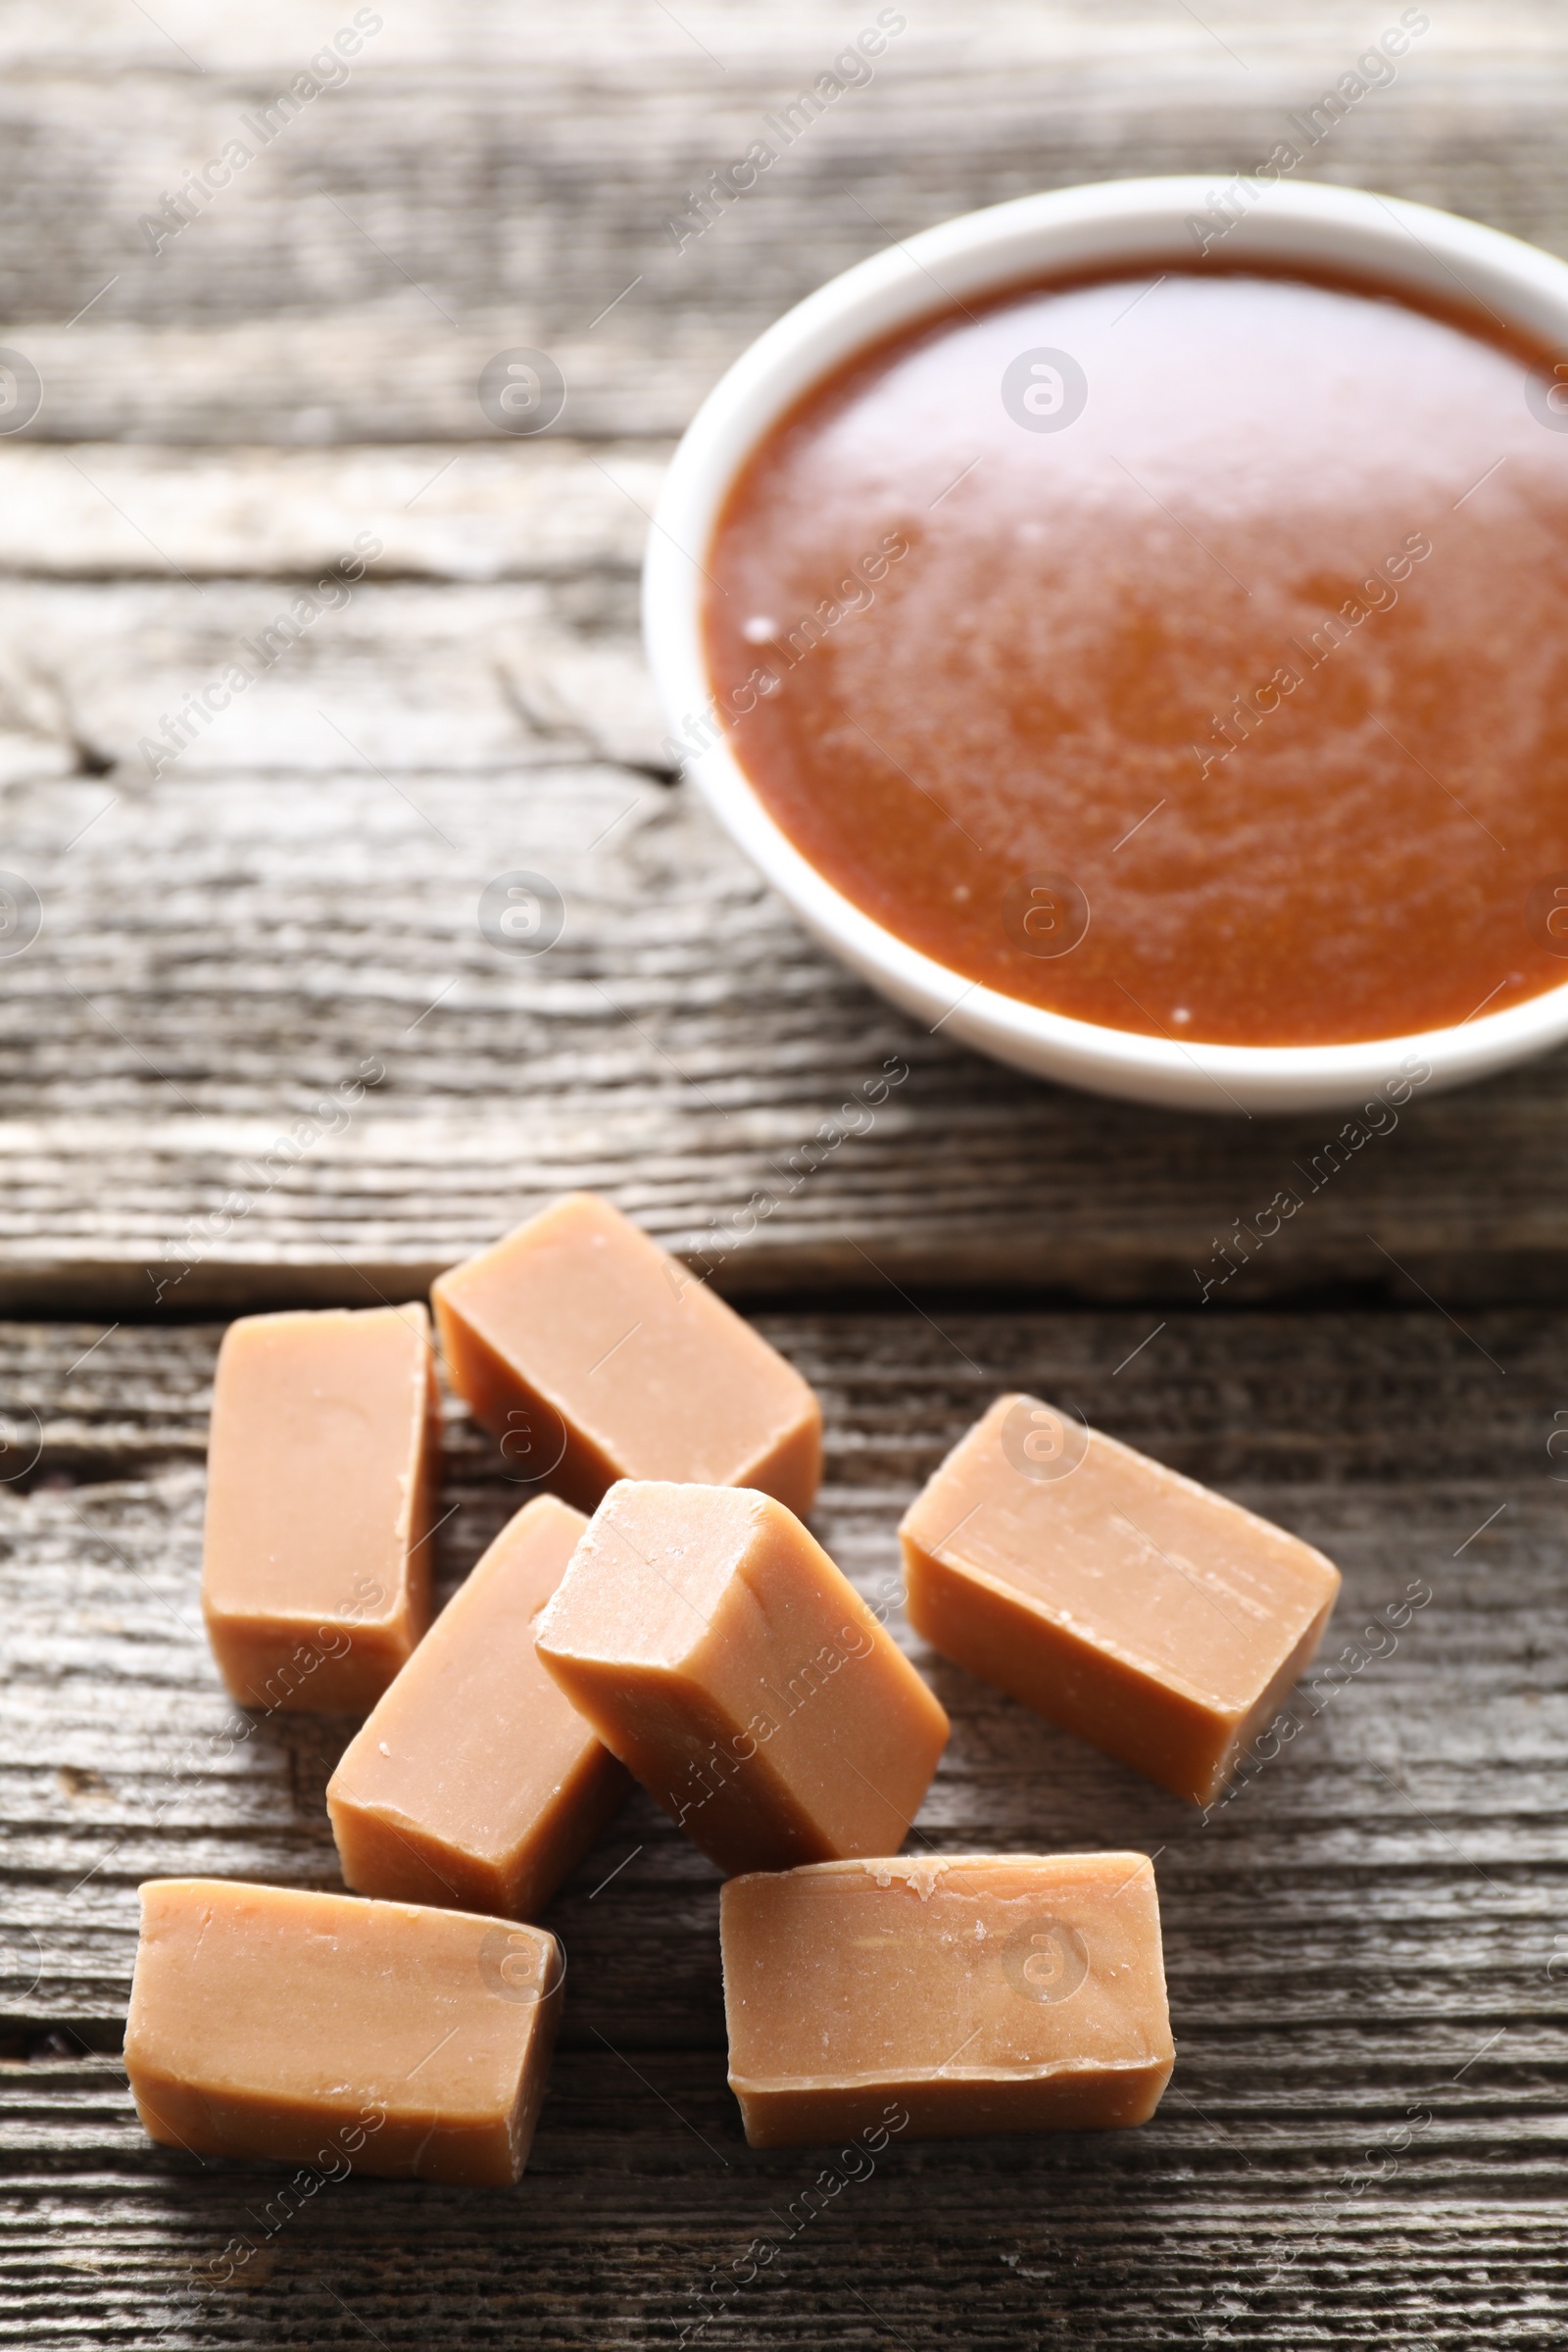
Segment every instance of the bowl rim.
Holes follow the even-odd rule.
[[[854,904],[795,847],[762,803],[722,734],[703,644],[704,564],[721,509],[739,469],[780,416],[845,361],[954,302],[1054,274],[1199,259],[1196,231],[1223,195],[1256,184],[1185,175],[1087,183],[1020,198],[945,221],[857,263],[789,310],[741,354],[705,400],[676,449],[652,516],[642,592],[645,646],[669,732],[663,750],[677,770],[691,773],[719,821],[818,940],[904,1010],[1007,1063],[1098,1093],[1225,1113],[1347,1104],[1415,1071],[1414,1084],[1456,1085],[1544,1051],[1568,1037],[1568,980],[1509,1007],[1440,1028],[1327,1046],[1237,1046],[1122,1031],[1027,1004],[963,976],[909,944]],[[1319,181],[1274,180],[1225,233],[1227,270],[1246,260],[1354,271],[1398,291],[1453,303],[1456,287],[1539,343],[1568,347],[1568,264],[1498,230],[1422,205]]]

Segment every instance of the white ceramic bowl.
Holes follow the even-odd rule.
[[[1457,1085],[1543,1051],[1568,1037],[1568,984],[1458,1026],[1343,1046],[1247,1047],[1176,1043],[1068,1018],[965,980],[861,912],[799,853],[766,810],[713,722],[702,628],[705,567],[719,514],[736,473],[770,427],[803,394],[861,349],[945,307],[939,287],[960,298],[1054,274],[1144,263],[1193,266],[1198,248],[1188,222],[1216,193],[1210,180],[1171,177],[1086,185],[1022,199],[943,223],[844,272],[783,317],[736,362],[707,400],[678,447],[656,511],[644,574],[644,627],[654,677],[673,737],[718,817],[809,930],[856,972],[917,1019],[1023,1070],[1110,1096],[1206,1110],[1276,1111],[1362,1102],[1412,1055],[1429,1066],[1431,1087]],[[1342,268],[1414,294],[1452,300],[1458,284],[1544,343],[1568,348],[1568,265],[1508,236],[1428,208],[1322,183],[1273,184],[1225,237],[1224,261]]]

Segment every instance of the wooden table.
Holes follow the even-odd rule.
[[[636,647],[636,564],[667,446],[722,365],[780,308],[890,236],[1034,187],[1129,172],[1247,169],[1399,12],[1170,0],[911,2],[869,86],[844,90],[746,197],[682,245],[667,224],[876,10],[689,1],[385,10],[339,88],[277,107],[351,10],[58,4],[0,24],[11,136],[4,340],[42,373],[37,420],[0,445],[0,862],[40,894],[42,933],[3,968],[4,1625],[6,2342],[37,2346],[1560,2346],[1568,2342],[1565,2197],[1568,1360],[1568,1058],[1407,1108],[1396,1133],[1329,1154],[1338,1120],[1169,1117],[1035,1086],[912,1028],[817,955],[672,776]],[[567,2021],[531,2169],[514,2195],[351,2180],[279,2204],[279,2174],[174,2159],[142,2139],[118,2059],[141,1877],[181,1871],[336,1885],[321,1790],[348,1726],[301,1715],[233,1730],[195,1615],[206,1400],[222,1317],[272,1303],[405,1298],[566,1183],[596,1185],[716,1276],[822,1390],[831,1428],[821,1535],[868,1595],[897,1592],[896,1517],[945,1448],[1002,1384],[1037,1388],[1322,1544],[1346,1568],[1333,1697],[1298,1701],[1299,1733],[1207,1821],[916,1647],[956,1727],[915,1836],[932,1848],[1130,1844],[1157,1854],[1180,2065],[1159,2117],[1141,2133],[892,2149],[872,2178],[804,2199],[823,2157],[748,2152],[725,2082],[713,1872],[646,1800],[630,1804],[550,1913],[571,1955]],[[1309,169],[1451,207],[1568,252],[1564,35],[1546,0],[1442,0],[1392,85],[1355,102]],[[461,1578],[510,1505],[495,1454],[454,1404],[442,1573]],[[569,401],[549,436],[502,440],[474,398],[483,362],[519,345],[556,355]],[[567,909],[561,944],[533,961],[497,954],[475,920],[486,881],[516,867],[547,873]],[[1322,1174],[1301,1215],[1204,1305],[1216,1247],[1297,1163]],[[146,747],[252,641],[292,612],[292,644],[172,760]],[[246,118],[255,154],[175,234],[146,222]],[[295,604],[363,532],[381,549],[347,603]],[[908,1072],[862,1134],[839,1110],[890,1058]],[[777,1205],[743,1244],[713,1241],[759,1191]],[[350,1117],[315,1110],[363,1076]]]

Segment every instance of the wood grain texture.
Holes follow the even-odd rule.
[[[895,2149],[807,2226],[797,2201],[832,2152],[748,2153],[724,2083],[714,1872],[639,1794],[552,1908],[571,1960],[566,2022],[533,2166],[513,2197],[346,2180],[279,2218],[280,2174],[172,2157],[141,2139],[115,2056],[133,1948],[136,1881],[174,1870],[336,1885],[321,1794],[348,1722],[234,1716],[216,1681],[195,1612],[205,1415],[217,1331],[6,1326],[0,1335],[4,1394],[36,1415],[41,1450],[0,1494],[0,1602],[14,1650],[0,1787],[13,1862],[5,1946],[4,2206],[21,2340],[310,2344],[355,2340],[660,2344],[707,2316],[713,2344],[1241,2344],[1551,2345],[1561,2340],[1568,2071],[1562,1909],[1568,1871],[1568,1630],[1558,1566],[1564,1506],[1551,1453],[1568,1323],[1551,1313],[1486,1314],[1466,1340],[1434,1315],[1175,1316],[1133,1360],[1146,1314],[765,1317],[762,1327],[823,1393],[829,1450],[817,1530],[868,1598],[897,1595],[896,1517],[917,1484],[998,1386],[1033,1386],[1325,1545],[1347,1573],[1330,1653],[1387,1651],[1295,1703],[1300,1732],[1208,1820],[927,1653],[892,1620],[952,1711],[956,1732],[912,1838],[931,1850],[1127,1844],[1156,1853],[1180,2064],[1161,2114],[1145,2132]],[[443,1581],[462,1575],[516,1497],[487,1441],[451,1407]],[[759,2237],[777,2247],[743,2289],[732,2267]]]
[[[909,1025],[816,952],[684,788],[597,760],[583,732],[530,726],[494,672],[527,582],[479,589],[385,588],[419,658],[393,665],[391,632],[361,668],[352,612],[332,616],[234,712],[233,753],[270,740],[295,771],[217,773],[219,729],[194,748],[216,772],[17,784],[7,792],[6,861],[39,890],[44,927],[32,948],[0,967],[0,1149],[11,1211],[0,1239],[0,1294],[16,1308],[101,1306],[106,1317],[263,1301],[407,1295],[570,1184],[605,1190],[736,1295],[818,1288],[887,1305],[911,1287],[977,1285],[1195,1303],[1211,1281],[1207,1312],[1335,1283],[1446,1305],[1568,1295],[1568,1201],[1559,1179],[1568,1128],[1562,1055],[1456,1095],[1414,1100],[1376,1136],[1334,1115],[1253,1120],[1147,1112],[1025,1081]],[[543,874],[563,896],[561,942],[533,958],[503,953],[479,931],[480,895],[497,874]],[[451,722],[467,731],[468,774],[407,765]],[[153,647],[116,657],[116,692],[145,692]],[[1254,1222],[1283,1187],[1302,1204],[1270,1238]],[[349,1113],[318,1111],[372,1068],[384,1072]],[[332,702],[308,666],[331,669]]]
[[[1162,2344],[1555,2352],[1568,2339],[1565,1504],[1568,1055],[1403,1112],[1397,1130],[1325,1157],[1341,1122],[1171,1118],[1034,1086],[908,1026],[818,955],[673,778],[636,642],[635,568],[670,438],[752,335],[836,269],[955,212],[1082,177],[1248,169],[1400,11],[1063,0],[910,7],[869,85],[831,101],[747,196],[679,248],[668,223],[877,14],[855,0],[590,0],[570,10],[408,0],[198,219],[153,253],[142,217],[281,91],[354,11],[337,0],[219,9],[209,0],[23,0],[0,15],[0,340],[42,370],[37,419],[0,442],[0,862],[41,893],[42,934],[0,971],[0,1308],[83,1320],[0,1326],[0,2345],[275,2351],[346,2345],[1061,2352]],[[762,1325],[823,1391],[830,1434],[819,1532],[869,1596],[895,1597],[902,1504],[998,1386],[1031,1385],[1321,1543],[1346,1568],[1342,1646],[1415,1591],[1432,1594],[1209,1822],[916,1648],[956,1726],[917,1834],[934,1847],[1130,1844],[1157,1854],[1180,2059],[1171,2094],[1144,2133],[901,2148],[808,2204],[821,2154],[747,2152],[725,2082],[713,1872],[639,1795],[562,1893],[553,1917],[571,1952],[566,2030],[530,2173],[507,2197],[358,2180],[286,2195],[279,2173],[172,2159],[141,2136],[118,2060],[139,1877],[176,1869],[335,1884],[322,1793],[347,1722],[232,1716],[194,1616],[213,1314],[280,1300],[401,1297],[570,1183],[601,1186],[729,1292],[785,1305]],[[1302,172],[1444,205],[1568,253],[1567,42],[1546,0],[1445,0],[1399,70],[1316,147]],[[156,778],[139,746],[366,531],[382,543],[369,575]],[[453,1410],[442,1572],[450,1587],[518,1498],[488,1444]],[[520,344],[557,357],[568,402],[548,435],[503,442],[475,397],[483,362]],[[564,902],[561,943],[534,960],[502,955],[478,929],[479,892],[516,868],[545,873]],[[1303,1207],[1259,1249],[1242,1230],[1289,1184]],[[1355,1311],[1257,1312],[1289,1295],[1355,1301]],[[1099,1306],[983,1313],[1029,1291]],[[371,1068],[347,1120],[313,1111]]]
[[[6,669],[0,669],[0,750],[17,781],[115,769],[95,805],[125,787],[131,811],[157,775],[311,778],[357,765],[364,771],[483,773],[601,751],[622,760],[653,765],[663,744],[634,629],[632,582],[589,573],[560,582],[346,584],[300,578],[211,582],[200,589],[122,581],[96,585],[7,581],[0,589],[0,621],[10,639]],[[172,731],[205,687],[232,700]],[[235,693],[231,673],[244,669],[252,682]]]
[[[570,579],[604,570],[631,578],[640,566],[648,514],[657,498],[669,447],[650,440],[590,444],[550,436],[508,443],[315,449],[163,447],[103,443],[63,448],[22,438],[0,442],[0,576],[118,580],[311,578],[351,549],[356,533],[368,527],[383,543],[372,569],[380,576],[483,581],[506,577]]]
[[[0,445],[0,759],[9,858],[45,898],[44,937],[4,972],[4,1159],[19,1213],[0,1243],[0,1294],[16,1307],[143,1311],[175,1279],[178,1307],[404,1293],[570,1181],[599,1183],[740,1294],[986,1283],[1103,1298],[1255,1299],[1332,1285],[1446,1302],[1568,1296],[1560,1061],[1406,1111],[1397,1134],[1347,1151],[1332,1121],[1176,1119],[1101,1104],[1009,1076],[906,1027],[812,950],[684,796],[656,789],[669,758],[636,645],[633,569],[666,443],[720,366],[769,315],[858,253],[961,206],[1094,172],[1247,165],[1367,41],[1355,9],[1195,16],[1150,0],[918,15],[749,196],[677,253],[666,212],[860,26],[853,10],[597,6],[569,23],[489,9],[400,12],[375,33],[344,88],[323,95],[157,258],[136,245],[137,212],[320,46],[338,16],[296,6],[243,29],[195,0],[165,22],[90,8],[0,30],[32,65],[5,93],[20,161],[0,271],[19,341],[43,321],[47,403],[30,437]],[[1564,56],[1547,10],[1446,8],[1399,71],[1336,127],[1309,167],[1466,209],[1568,250],[1554,115]],[[360,532],[380,538],[379,575],[328,612],[154,784],[142,746]],[[492,336],[559,346],[573,389],[563,441],[487,445],[471,383]],[[563,946],[524,969],[485,947],[474,914],[485,881],[521,865],[552,874],[569,901]],[[368,1109],[215,1233],[245,1169],[368,1053],[388,1068]],[[867,1134],[843,1137],[890,1054],[912,1071]],[[1303,1210],[1259,1250],[1246,1231],[1283,1186],[1301,1190]],[[362,445],[267,450],[254,436]]]
[[[299,442],[492,438],[475,380],[495,351],[522,346],[552,351],[570,388],[564,428],[596,436],[677,432],[725,365],[777,314],[835,271],[920,226],[1038,188],[1134,172],[1233,172],[1270,155],[1295,109],[1314,101],[1396,17],[1340,1],[1305,12],[1252,4],[1193,12],[1153,0],[988,0],[980,10],[911,6],[865,84],[825,102],[797,137],[767,129],[879,13],[844,0],[799,8],[693,0],[674,15],[631,0],[598,0],[582,11],[389,9],[342,86],[313,99],[270,140],[245,129],[354,11],[323,0],[237,33],[203,0],[148,21],[81,1],[40,29],[4,100],[9,154],[0,288],[10,338],[43,372],[46,399],[33,432],[57,440]],[[1558,132],[1563,55],[1551,8],[1447,0],[1389,86],[1370,95],[1310,155],[1307,172],[1446,206],[1568,251],[1568,178]],[[159,252],[141,225],[153,208],[239,134],[254,158]],[[699,238],[677,243],[689,191],[767,138],[778,161]]]

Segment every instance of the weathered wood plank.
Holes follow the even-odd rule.
[[[483,772],[597,754],[641,764],[668,761],[635,630],[635,590],[630,579],[588,573],[565,583],[518,581],[488,585],[346,583],[334,577],[162,586],[141,582],[0,584],[0,782],[123,768],[97,798],[124,786],[133,797],[161,773],[313,777],[343,769]]]
[[[923,1659],[961,1727],[919,1826],[949,1850],[974,1838],[1167,1841],[1181,1898],[1219,1899],[1237,1941],[1217,2014],[1253,2016],[1272,1980],[1269,1928],[1249,1929],[1248,1877],[1266,1865],[1293,1913],[1300,1997],[1329,2018],[1339,1945],[1370,1883],[1386,1872],[1388,1917],[1402,1920],[1404,1978],[1386,1981],[1389,2014],[1411,2014],[1459,1957],[1440,1949],[1472,1899],[1519,1942],[1517,1969],[1545,1969],[1552,1890],[1568,1854],[1557,1810],[1568,1752],[1568,1711],[1548,1670],[1568,1641],[1554,1559],[1564,1505],[1553,1482],[1563,1321],[1547,1314],[1477,1317],[1474,1345],[1426,1316],[1176,1318],[1128,1364],[1148,1323],[1135,1315],[968,1316],[763,1319],[822,1393],[829,1419],[829,1472],[818,1519],[826,1542],[871,1599],[897,1601],[896,1517],[915,1486],[998,1387],[1018,1382],[1065,1398],[1123,1436],[1299,1529],[1347,1568],[1346,1634],[1401,1597],[1412,1581],[1429,1591],[1384,1662],[1365,1662],[1281,1763],[1200,1828],[1187,1809],[938,1661]],[[312,1884],[334,1879],[320,1794],[342,1729],[313,1718],[234,1719],[208,1658],[195,1601],[204,1428],[214,1331],[40,1327],[3,1332],[16,1475],[0,1495],[11,1552],[6,1610],[15,1672],[5,1788],[14,1866],[36,1884],[36,1933],[71,1966],[45,1976],[33,2014],[112,2017],[123,1996],[128,1952],[124,1890],[176,1845],[192,1868],[271,1869]],[[580,1893],[636,1841],[649,1857],[623,1874],[615,1902],[710,1904],[714,1872],[642,1802],[579,1875],[578,1918],[596,1920]],[[461,1576],[516,1499],[488,1442],[452,1406],[442,1584]],[[638,2030],[656,2041],[674,2029],[652,1983]],[[1201,1966],[1176,1915],[1172,1967]],[[37,1414],[36,1460],[25,1460],[23,1421]],[[686,2015],[685,2035],[709,2039],[714,2020]],[[1357,1965],[1377,1940],[1354,1929]]]
[[[49,27],[5,94],[9,153],[0,287],[10,337],[42,370],[46,398],[33,432],[56,440],[466,440],[493,436],[474,390],[481,366],[499,349],[541,346],[556,355],[570,388],[565,427],[595,436],[676,432],[729,359],[770,318],[827,275],[911,228],[1038,187],[1136,172],[1232,172],[1266,158],[1288,131],[1288,116],[1340,80],[1381,26],[1346,0],[1306,14],[1232,8],[1223,21],[1149,1],[909,10],[865,85],[824,101],[796,136],[768,126],[877,16],[873,8],[749,9],[708,0],[677,13],[598,0],[549,29],[546,12],[474,11],[458,36],[432,8],[389,11],[342,87],[311,101],[270,139],[242,130],[352,11],[301,10],[257,36],[222,32],[210,6],[187,7],[169,34],[127,10],[107,28],[89,7]],[[1568,175],[1558,135],[1565,59],[1550,10],[1463,3],[1435,11],[1392,87],[1372,91],[1309,153],[1302,172],[1424,198],[1568,250]],[[238,133],[258,152],[157,254],[142,221]],[[778,160],[699,237],[677,244],[689,193],[761,138]]]
[[[1471,1327],[1504,1376],[1440,1319],[1419,1315],[1178,1316],[1129,1363],[1145,1315],[775,1317],[762,1325],[822,1389],[830,1437],[819,1531],[870,1597],[897,1589],[895,1522],[904,1500],[997,1384],[1030,1383],[1326,1544],[1348,1571],[1338,1643],[1415,1592],[1393,1651],[1356,1671],[1209,1822],[918,1649],[955,1718],[955,1739],[916,1830],[933,1847],[1127,1842],[1158,1853],[1180,2072],[1158,2119],[1145,2133],[898,2149],[808,2225],[798,2202],[821,2156],[747,2152],[723,2082],[713,1871],[639,1797],[614,1824],[552,1911],[572,1957],[567,2025],[532,2169],[514,2198],[351,2181],[279,2209],[277,2175],[171,2157],[141,2140],[113,2052],[131,1950],[135,1879],[172,1868],[334,1883],[320,1789],[348,1724],[277,1716],[236,1739],[193,1614],[212,1329],[0,1328],[0,1390],[39,1419],[42,1453],[0,1496],[0,1611],[14,1658],[0,1791],[14,1858],[3,1999],[14,2056],[0,2071],[0,2160],[12,2327],[25,2340],[299,2344],[429,2341],[432,2329],[551,2345],[670,2343],[704,2318],[707,2343],[1115,2344],[1210,2340],[1295,2352],[1310,2342],[1549,2346],[1568,2285],[1561,2241],[1568,2023],[1560,1983],[1568,1637],[1558,1567],[1563,1507],[1547,1448],[1561,1393],[1562,1316],[1484,1315]],[[488,1444],[453,1409],[443,1570],[461,1576],[512,1500]],[[713,2291],[757,2237],[778,2249],[730,2302]]]
[[[530,735],[495,695],[470,724],[470,750],[493,724],[508,757],[492,775],[419,774],[392,761],[412,702],[393,702],[392,631],[368,665],[352,719],[374,770],[185,779],[182,761],[155,787],[124,772],[6,792],[5,859],[40,892],[43,932],[2,969],[0,1158],[9,1192],[0,1290],[14,1304],[101,1306],[105,1317],[282,1298],[406,1296],[568,1184],[604,1188],[735,1293],[822,1287],[891,1304],[898,1287],[981,1285],[1192,1302],[1213,1282],[1208,1309],[1337,1282],[1415,1300],[1415,1282],[1446,1304],[1568,1294],[1568,1204],[1559,1179],[1568,1125],[1562,1055],[1456,1096],[1414,1100],[1376,1137],[1335,1118],[1177,1117],[1099,1102],[1021,1079],[910,1027],[813,949],[685,790],[589,760],[584,737]],[[503,953],[480,933],[477,903],[495,875],[542,873],[564,897],[561,942],[533,959]],[[308,719],[324,763],[334,739],[302,681],[277,727]],[[1260,1242],[1254,1222],[1284,1187],[1301,1208]],[[454,677],[472,681],[477,655],[444,622]],[[454,705],[434,660],[421,666],[439,727]],[[535,592],[522,583],[462,594],[503,600]],[[338,1093],[385,1071],[346,1112]]]
[[[799,2346],[960,2345],[996,2352],[1058,2345],[1134,2346],[1206,2341],[1289,2351],[1331,2342],[1450,2352],[1555,2343],[1565,2281],[1550,2204],[1508,2193],[1487,2202],[1443,2194],[1441,2171],[1406,2171],[1395,2196],[1326,2197],[1322,2222],[1241,2170],[1200,2188],[1158,2165],[1117,2180],[1102,2160],[1070,2169],[1012,2144],[1005,2166],[949,2180],[918,2157],[889,2153],[872,2179],[790,2241],[786,2219],[814,2178],[806,2164],[695,2186],[627,2164],[613,2110],[624,2095],[608,2061],[570,2106],[584,2118],[568,2165],[531,2174],[514,2197],[477,2215],[450,2195],[343,2185],[326,2211],[307,2209],[269,2243],[265,2218],[275,2180],[182,2180],[176,2205],[128,2177],[80,2184],[33,2175],[23,2189],[30,2227],[19,2233],[19,2320],[30,2344],[74,2340],[204,2346],[426,2345],[453,2327],[471,2344]],[[727,2307],[715,2305],[710,2273],[729,2282],[754,2239],[780,2250]],[[583,2209],[583,2187],[614,2166],[614,2210]],[[1238,2232],[1226,2195],[1242,2182],[1257,2227]],[[76,2248],[68,2266],[26,2256],[52,2239]],[[1348,2144],[1329,2158],[1329,2178],[1356,2178]],[[238,2273],[223,2248],[236,2238],[259,2249]]]
[[[24,4],[2,21],[6,336],[39,360],[46,400],[26,442],[0,440],[2,853],[44,892],[45,935],[2,975],[8,1296],[102,1311],[81,1329],[0,1332],[0,1483],[40,1416],[40,1460],[0,1492],[0,1614],[11,1661],[0,1802],[19,1868],[3,1925],[0,2341],[56,2345],[600,2344],[1018,2346],[1552,2347],[1562,2339],[1564,1625],[1558,1576],[1561,1318],[1470,1313],[1468,1299],[1564,1297],[1562,1061],[1406,1111],[1397,1132],[1351,1152],[1202,1312],[959,1316],[935,1284],[1191,1300],[1224,1238],[1321,1156],[1334,1123],[1173,1121],[1035,1088],[910,1031],[815,955],[680,792],[668,793],[635,643],[630,573],[666,437],[757,327],[836,268],[950,212],[1085,175],[1248,167],[1379,28],[1343,0],[1300,14],[1081,0],[914,11],[877,68],[681,253],[666,220],[875,11],[604,0],[570,11],[402,8],[236,186],[155,259],[137,219],[353,13],[296,0],[260,12]],[[344,1725],[273,1722],[234,1740],[192,1616],[210,1330],[104,1328],[170,1282],[164,1308],[408,1291],[564,1182],[601,1183],[735,1291],[920,1292],[936,1321],[791,1316],[767,1326],[825,1390],[833,1434],[821,1528],[867,1592],[888,1590],[898,1508],[994,1382],[1028,1381],[1322,1540],[1348,1566],[1348,1629],[1422,1577],[1434,1598],[1209,1825],[940,1666],[956,1737],[920,1831],[937,1844],[1131,1841],[1160,1854],[1182,2071],[1146,2134],[900,2150],[804,2223],[815,2160],[746,2152],[723,2081],[711,1872],[638,1799],[558,1906],[573,1960],[569,2025],[530,2177],[510,2199],[348,2180],[282,2218],[276,2175],[172,2160],[140,2137],[115,2058],[137,1875],[190,1866],[331,1883],[320,1792]],[[1568,67],[1554,11],[1458,0],[1302,168],[1448,205],[1568,252],[1568,181],[1557,132]],[[384,540],[380,570],[151,788],[135,742],[363,528]],[[518,342],[553,349],[569,384],[560,439],[499,445],[474,394],[481,362]],[[561,948],[525,966],[486,949],[473,917],[484,878],[537,860],[568,902]],[[1413,1297],[1366,1233],[1459,1314],[1217,1315],[1217,1306],[1330,1282]],[[511,1500],[486,1448],[455,1419],[444,1569],[461,1575]],[[386,1066],[346,1128],[243,1175],[368,1053]],[[289,454],[52,447],[71,439],[296,445]],[[910,1070],[866,1123],[840,1111],[892,1055]],[[248,1182],[256,1203],[223,1233],[189,1226]],[[754,2282],[716,2297],[755,2239],[768,2247]]]
[[[353,549],[356,534],[367,529],[383,543],[371,568],[377,576],[481,581],[508,578],[572,579],[596,571],[635,573],[669,451],[666,443],[640,441],[588,445],[553,436],[493,445],[311,449],[149,447],[111,443],[63,448],[24,439],[0,442],[0,574],[83,579],[313,578]]]

